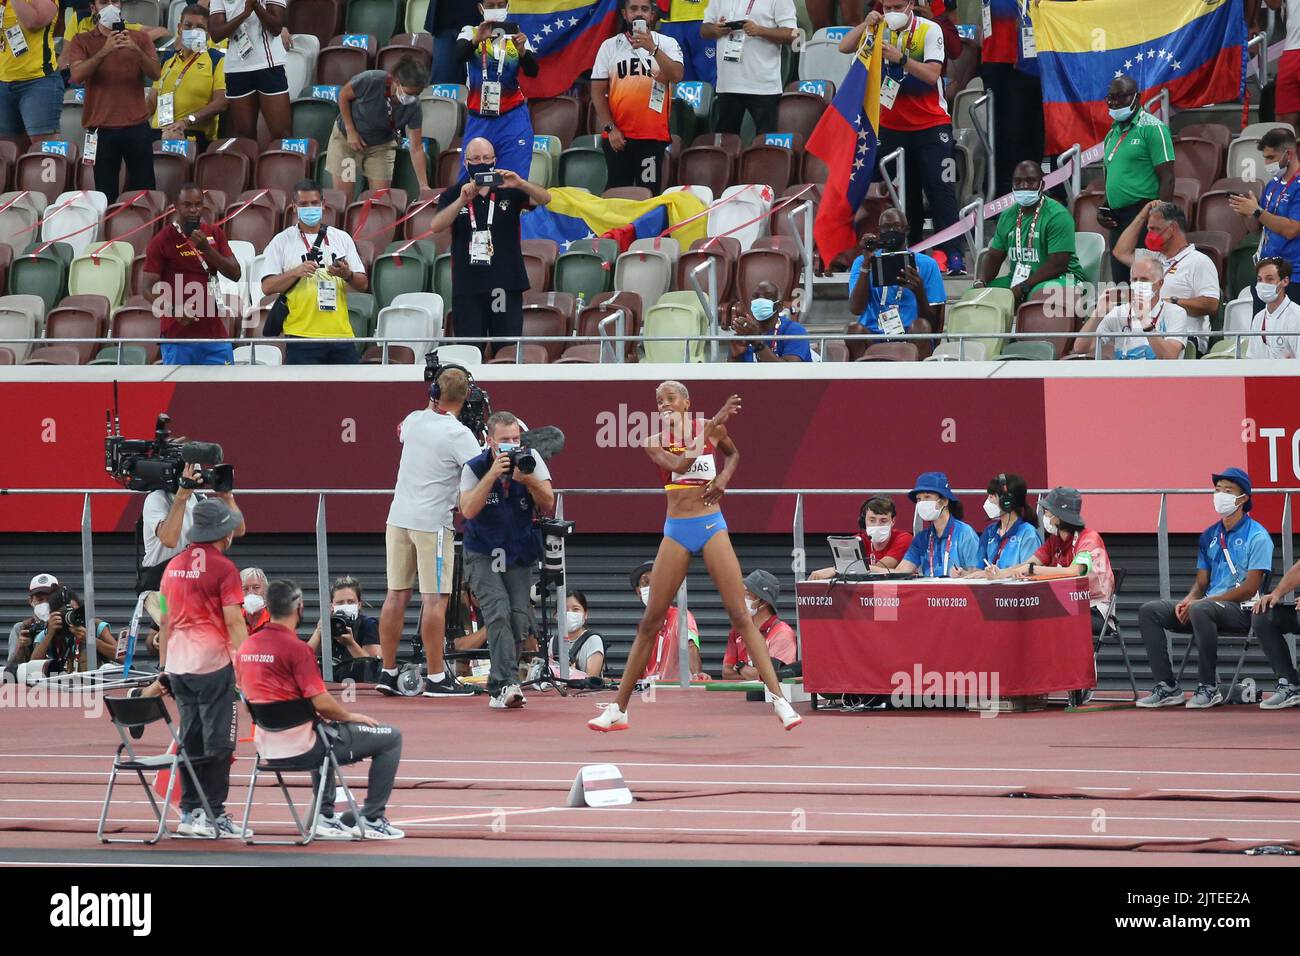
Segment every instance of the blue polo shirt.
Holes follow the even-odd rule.
[[[986,527],[979,539],[979,548],[981,559],[998,568],[1010,568],[1025,562],[1040,548],[1042,543],[1038,530],[1024,519],[1017,519],[1005,536],[999,534],[999,522],[995,521]]]
[[[1280,174],[1265,184],[1259,204],[1265,211],[1289,219],[1300,220],[1300,175],[1294,176],[1288,185]],[[1259,249],[1260,257],[1277,257],[1289,262],[1296,268],[1300,268],[1300,236],[1288,240],[1284,235],[1265,228],[1262,233]]]
[[[1247,515],[1230,530],[1225,530],[1222,522],[1217,522],[1201,534],[1198,545],[1197,570],[1209,570],[1210,577],[1207,595],[1220,594],[1242,584],[1249,570],[1268,571],[1272,569],[1274,545],[1266,529]],[[1226,542],[1226,555],[1223,546]]]
[[[878,319],[880,313],[887,309],[897,307],[904,327],[908,331],[917,317],[917,304],[915,296],[911,289],[897,286],[888,286],[881,288],[871,288],[866,310],[859,318],[860,323],[870,332],[881,332]],[[923,253],[916,253],[917,270],[922,278],[928,301],[932,305],[943,305],[947,298],[941,272],[933,258]],[[849,283],[850,296],[863,270],[864,256],[859,255],[850,268]],[[875,255],[880,255],[882,251],[877,249]],[[865,281],[870,281],[869,271]]]
[[[801,361],[812,362],[810,340],[804,340],[778,340],[771,343],[774,352],[780,358],[790,355],[798,356]],[[788,312],[782,311],[773,335],[799,335],[808,333],[806,328],[791,319]],[[756,362],[753,346],[749,346],[737,361]]]
[[[950,518],[941,536],[936,534],[933,524],[926,524],[921,532],[916,535],[904,559],[917,567],[921,577],[949,577],[952,570],[981,568],[979,538],[971,527],[963,521]]]

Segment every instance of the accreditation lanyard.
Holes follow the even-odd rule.
[[[1267,335],[1268,310],[1266,307],[1263,311],[1263,315],[1261,327],[1261,332],[1265,333],[1262,337],[1262,342],[1265,347],[1269,346]],[[1287,311],[1291,303],[1290,299],[1286,299],[1276,315],[1279,320],[1283,313]]]
[[[1151,313],[1152,325],[1149,330],[1142,324],[1140,318],[1138,321],[1137,331],[1144,333],[1154,332],[1158,328],[1159,318],[1163,309],[1163,304],[1165,300],[1161,299],[1156,307]],[[1134,331],[1134,319],[1136,318],[1132,304],[1129,305],[1128,328],[1129,332]]]
[[[1178,265],[1192,250],[1190,243],[1186,248],[1179,253],[1172,259],[1168,261],[1166,272],[1166,278],[1175,273]]]
[[[313,246],[307,240],[301,229],[299,229],[298,234],[309,254],[313,251]],[[321,234],[320,242],[327,246],[329,245],[326,225],[323,224],[320,226]]]
[[[489,61],[496,61],[498,65],[496,82],[501,82],[504,68],[505,50],[505,39],[503,35],[499,48],[495,46],[491,37],[483,41],[481,48],[482,53],[481,60],[483,77],[484,81],[490,81]]]
[[[1016,528],[1014,523],[1011,528],[1005,534],[1000,536],[998,545],[991,563],[996,565],[1012,535]]]
[[[495,189],[489,195],[488,199],[489,203],[488,212],[486,223],[486,228],[490,231],[493,225],[495,208]],[[467,205],[472,230],[477,232],[478,228],[474,207],[474,196]]]
[[[185,75],[189,70],[199,59],[202,53],[196,52],[185,65],[180,72],[175,78],[175,85],[173,89],[178,91]]]
[[[1015,226],[1016,240],[1016,262],[1024,262],[1024,248],[1026,241],[1021,230],[1023,218],[1023,209],[1017,215]],[[1034,216],[1030,222],[1027,242],[1032,247],[1036,234],[1037,222],[1046,198],[1041,197],[1035,208]]]
[[[1122,134],[1109,154],[1105,159],[1105,165],[1109,165],[1123,142],[1136,126],[1136,119],[1134,119],[1128,129]]]
[[[954,536],[955,538],[955,531],[950,520],[947,532],[948,537],[943,556],[943,577],[948,577],[948,572],[949,558]],[[934,541],[936,534],[932,528],[931,530],[932,534],[928,550],[930,576],[934,576],[935,566]]]
[[[1223,527],[1221,522],[1219,533],[1219,540],[1224,558],[1235,583],[1239,582],[1238,573],[1229,551],[1227,542]]]
[[[914,13],[908,31],[907,36],[900,48],[903,53],[910,56],[911,47],[915,32],[918,25],[918,19]],[[906,68],[900,65],[898,68],[898,77],[900,82],[906,78]],[[892,68],[895,64],[889,64],[885,72],[892,77]],[[892,35],[896,38],[900,36],[901,30],[900,33],[895,33]]]

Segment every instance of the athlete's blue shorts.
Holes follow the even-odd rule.
[[[664,528],[664,536],[676,542],[693,554],[699,554],[711,538],[718,533],[728,529],[723,515],[719,512],[688,518],[666,518]]]
[[[463,138],[466,145],[475,137],[482,137],[492,143],[495,152],[497,169],[515,171],[523,180],[528,177],[532,161],[533,131],[528,105],[524,103],[497,117],[486,117],[471,113],[467,114]],[[465,155],[462,151],[462,175],[465,175]]]

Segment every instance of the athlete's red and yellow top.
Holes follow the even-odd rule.
[[[677,472],[662,468],[658,469],[665,490],[682,490],[706,485],[717,476],[717,467],[714,455],[716,449],[712,442],[706,441],[699,456],[690,462],[685,471]],[[670,444],[665,435],[661,448],[672,455],[684,455],[688,450],[688,446],[679,442]]]

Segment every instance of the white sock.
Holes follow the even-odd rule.
[[[430,681],[434,683],[441,683],[445,678],[445,672],[438,672],[435,674],[431,672],[428,676]]]
[[[397,676],[399,672],[398,668],[394,667],[395,668],[383,668],[382,672],[387,675],[392,676]]]

